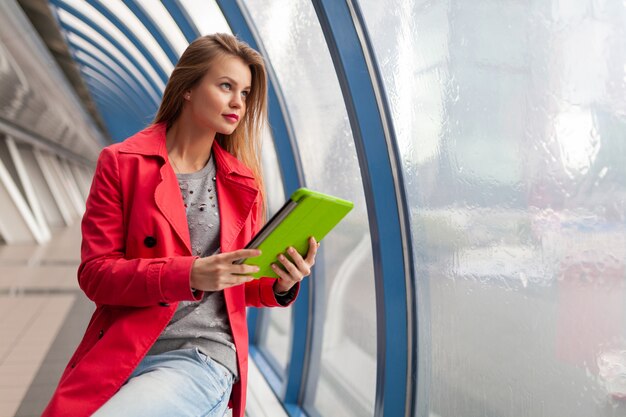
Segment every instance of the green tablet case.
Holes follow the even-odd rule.
[[[245,248],[259,248],[262,252],[261,256],[244,260],[240,263],[260,266],[260,271],[252,275],[256,278],[265,277],[278,277],[271,268],[271,263],[280,263],[277,258],[278,254],[284,253],[289,246],[293,246],[304,258],[307,254],[309,243],[308,239],[311,235],[319,242],[342,220],[353,207],[353,203],[336,197],[304,188],[300,188],[294,192],[281,209],[276,213],[250,242]]]

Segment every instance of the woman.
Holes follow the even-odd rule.
[[[196,39],[183,53],[168,82],[154,124],[121,143],[104,148],[99,158],[82,223],[83,242],[78,277],[81,288],[97,306],[85,335],[69,363],[43,416],[223,416],[230,399],[234,417],[244,416],[248,354],[245,306],[288,306],[296,297],[301,279],[310,273],[318,245],[312,237],[305,258],[291,248],[277,259],[281,266],[273,266],[280,278],[251,279],[258,267],[232,264],[236,260],[260,255],[258,251],[242,249],[260,227],[264,217],[264,196],[260,165],[260,130],[266,119],[266,75],[261,55],[231,35],[217,34]]]

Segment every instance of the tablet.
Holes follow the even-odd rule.
[[[263,253],[257,257],[240,260],[236,263],[255,265],[260,266],[260,271],[251,275],[256,278],[265,277],[278,277],[272,269],[270,264],[275,262],[280,264],[276,257],[292,245],[304,258],[308,250],[309,244],[308,238],[312,235],[318,243],[353,209],[353,203],[336,197],[304,188],[300,188],[294,192],[283,206],[248,243],[245,249],[260,249]]]

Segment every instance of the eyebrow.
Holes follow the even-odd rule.
[[[221,76],[223,77],[218,78],[218,80],[225,79],[226,79],[232,82],[233,84],[238,85],[237,81],[236,81],[230,77],[226,76]],[[246,86],[245,89],[251,89],[251,86]]]

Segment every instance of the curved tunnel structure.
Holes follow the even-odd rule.
[[[232,32],[263,54],[269,75],[269,123],[264,136],[263,166],[271,215],[295,189],[304,186],[353,201],[356,209],[324,240],[313,276],[303,282],[298,301],[288,309],[247,311],[252,357],[249,416],[531,417],[626,417],[626,3],[620,0],[550,0],[529,2],[388,0],[9,0],[0,2],[0,306],[0,326],[10,337],[0,348],[0,415],[37,416],[49,396],[61,363],[82,331],[90,308],[79,290],[60,276],[73,276],[78,252],[74,239],[100,149],[147,126],[154,116],[169,75],[187,44],[202,34]],[[18,351],[44,332],[46,336],[28,378],[16,389]],[[50,278],[40,268],[57,266]],[[54,324],[37,321],[48,314]]]

